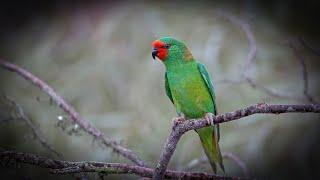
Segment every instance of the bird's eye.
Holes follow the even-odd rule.
[[[169,49],[171,45],[172,44],[166,44],[165,43],[164,48]]]

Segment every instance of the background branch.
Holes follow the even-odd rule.
[[[51,173],[58,174],[64,174],[87,173],[91,173],[93,172],[107,174],[133,174],[138,175],[144,177],[152,177],[153,169],[145,167],[120,163],[115,163],[95,162],[91,161],[77,162],[63,161],[50,159],[45,157],[28,153],[23,153],[12,151],[4,151],[0,150],[0,156],[1,162],[12,161],[19,163],[29,164],[34,165],[38,167],[49,169]],[[213,174],[198,172],[193,172],[175,171],[169,170],[165,172],[165,178],[176,179],[245,179],[243,178],[233,177],[221,176]]]
[[[248,178],[250,175],[249,171],[246,165],[239,157],[234,154],[230,152],[225,152],[223,153],[222,154],[223,158],[227,158],[235,162],[241,169],[244,175],[244,176]],[[203,156],[201,158],[197,159],[195,159],[191,161],[183,168],[182,169],[186,171],[192,170],[194,168],[198,167],[199,165],[207,163],[208,161],[207,157]]]
[[[2,96],[4,100],[8,102],[11,106],[12,105],[17,116],[17,119],[20,119],[24,121],[26,125],[30,128],[35,138],[39,141],[41,145],[52,153],[58,156],[58,157],[62,157],[62,154],[58,153],[47,141],[43,133],[40,128],[37,127],[32,121],[25,113],[23,109],[20,104],[19,104],[15,101],[7,96]],[[11,117],[10,119],[15,119],[15,117]]]
[[[256,57],[257,51],[257,47],[254,35],[250,28],[249,24],[244,21],[229,14],[219,11],[218,10],[218,15],[225,18],[231,22],[233,24],[240,27],[244,32],[248,40],[249,46],[249,51],[246,58],[243,68],[243,71],[241,75],[243,77],[247,77],[248,70],[249,70],[253,63],[254,58]]]
[[[320,56],[320,49],[317,49],[309,44],[305,39],[306,38],[300,37],[299,36],[299,40],[303,46],[310,50],[315,54],[319,56]]]
[[[320,104],[295,105],[270,105],[263,103],[253,105],[245,108],[223,114],[218,115],[212,118],[215,124],[220,123],[228,122],[233,120],[237,120],[243,117],[249,116],[255,114],[271,114],[294,113],[306,113],[311,112],[316,113],[320,113]],[[177,144],[182,135],[188,131],[205,127],[210,125],[206,119],[190,119],[192,120],[185,121],[179,124],[174,124],[170,134],[166,141],[164,146],[153,176],[154,179],[162,179],[163,177],[169,162],[175,150]]]
[[[269,96],[277,98],[292,99],[299,101],[307,100],[309,102],[314,103],[318,103],[314,99],[308,92],[308,73],[306,67],[305,61],[294,46],[290,42],[289,45],[294,51],[295,56],[297,57],[301,65],[302,71],[302,75],[304,83],[304,90],[303,92],[304,96],[299,96],[301,95],[283,93],[277,92],[264,86],[256,81],[248,75],[248,72],[253,63],[257,53],[257,47],[254,35],[248,23],[232,15],[219,11],[218,15],[229,20],[233,24],[239,27],[245,34],[248,41],[249,51],[245,60],[242,72],[241,73],[240,80],[224,79],[219,80],[218,83],[224,83],[237,84],[246,82],[249,85],[254,89],[261,91]],[[301,43],[308,47],[304,39],[300,38]],[[314,50],[314,48],[311,49]]]
[[[234,154],[230,152],[224,152],[226,153],[222,153],[222,155],[224,158],[228,158],[235,162],[241,169],[244,175],[244,176],[248,178],[250,175],[249,171],[246,165],[239,157]]]
[[[250,77],[249,76],[245,78],[245,79],[248,85],[249,85],[254,89],[259,90],[259,91],[264,93],[268,95],[269,96],[276,98],[291,99],[293,99],[299,101],[304,101],[305,99],[305,97],[293,94],[292,94],[277,92],[276,91],[266,87],[256,81]]]
[[[147,164],[136,155],[133,151],[122,146],[114,140],[104,137],[104,134],[100,130],[96,128],[88,121],[80,117],[80,116],[72,106],[68,103],[59,95],[48,85],[43,81],[37,77],[26,70],[16,65],[0,59],[0,66],[5,69],[16,73],[21,76],[25,79],[30,82],[51,97],[52,99],[64,112],[68,114],[72,121],[77,124],[86,132],[92,136],[96,139],[101,141],[105,146],[110,147],[117,153],[125,157],[138,165],[143,166],[147,166]]]
[[[200,165],[208,162],[208,158],[204,156],[203,156],[200,158],[191,160],[185,167],[181,168],[183,170],[188,171],[193,169],[199,166]]]
[[[305,60],[299,52],[297,48],[294,44],[293,41],[290,41],[288,45],[293,50],[294,54],[299,62],[301,67],[301,72],[303,83],[303,93],[308,100],[309,102],[316,103],[316,102],[313,97],[309,94],[308,87],[309,86],[308,79],[308,73],[306,64]]]

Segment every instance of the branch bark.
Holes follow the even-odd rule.
[[[101,141],[104,145],[113,149],[117,153],[121,155],[130,160],[136,164],[142,166],[147,166],[147,164],[136,155],[133,151],[122,146],[114,140],[106,138],[102,132],[98,129],[93,126],[90,122],[82,118],[71,105],[64,100],[61,96],[57,94],[53,88],[52,88],[46,83],[39,78],[34,75],[26,70],[16,65],[6,61],[0,59],[0,66],[5,69],[16,73],[25,79],[30,82],[51,97],[54,102],[71,118],[72,122],[77,124],[86,132],[92,136],[96,139]]]
[[[19,163],[30,164],[39,167],[49,169],[51,173],[56,174],[65,174],[86,173],[90,173],[97,172],[95,173],[114,174],[133,174],[138,175],[144,177],[152,177],[153,172],[154,170],[150,168],[139,166],[120,163],[115,163],[95,162],[91,161],[77,162],[63,161],[50,159],[45,157],[28,153],[24,153],[12,151],[0,151],[0,158],[1,162],[12,161]],[[165,178],[176,179],[240,179],[246,179],[244,178],[233,177],[225,176],[221,176],[213,174],[198,172],[191,172],[177,171],[167,170],[164,175]]]
[[[249,116],[255,114],[271,114],[294,113],[306,113],[311,112],[316,113],[320,113],[320,104],[293,105],[270,105],[263,103],[253,105],[245,108],[223,114],[218,115],[212,118],[215,124],[223,123],[239,119],[243,117]],[[182,135],[188,131],[205,127],[210,125],[206,119],[191,119],[178,124],[174,124],[171,132],[164,146],[153,176],[153,179],[163,179],[165,173],[169,162],[175,150],[177,144]]]

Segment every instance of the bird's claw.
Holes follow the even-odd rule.
[[[211,113],[206,113],[204,118],[205,118],[208,124],[210,125],[214,125],[215,124],[214,121],[213,116],[215,116]]]
[[[185,120],[185,118],[181,116],[177,117],[174,117],[172,120],[172,124],[175,126],[184,122]]]

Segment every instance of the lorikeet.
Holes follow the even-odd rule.
[[[200,138],[204,151],[208,158],[213,171],[216,173],[217,169],[215,164],[218,163],[224,172],[223,162],[218,142],[220,137],[219,126],[212,123],[212,114],[216,115],[217,111],[215,103],[215,95],[211,79],[204,65],[196,61],[184,43],[173,38],[169,37],[164,37],[154,41],[152,44],[153,48],[152,53],[153,58],[157,57],[159,59],[163,62],[166,68],[165,79],[165,86],[166,94],[174,105],[180,118],[174,119],[177,121],[184,119],[200,118],[205,117],[213,126],[206,127],[196,130]]]

